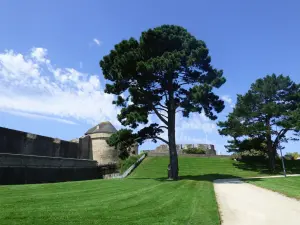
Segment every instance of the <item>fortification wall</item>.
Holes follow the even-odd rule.
[[[40,156],[32,155],[13,154],[7,153],[0,153],[0,168],[5,167],[27,167],[46,168],[50,168],[54,167],[55,168],[86,168],[95,167],[97,166],[97,162],[93,160],[80,159],[76,159],[57,157]]]
[[[0,184],[16,184],[35,183],[56,182],[82,180],[95,179],[103,178],[104,175],[110,174],[116,172],[116,165],[104,165],[98,166],[98,161],[92,160],[92,151],[90,137],[86,136],[70,142],[48,137],[0,127]]]
[[[204,158],[209,157],[226,158],[231,156],[229,155],[223,155],[207,154],[191,154],[179,153],[178,156],[181,157],[181,156],[184,157],[197,157]],[[148,154],[148,156],[152,157],[169,156],[169,153],[164,152],[163,154],[163,152],[147,151],[146,151]]]
[[[178,154],[184,154],[183,150],[185,149],[192,148],[201,148],[205,150],[206,151],[206,155],[216,155],[216,151],[214,147],[214,145],[208,144],[177,144],[176,147]],[[169,153],[169,149],[168,145],[163,144],[163,145],[158,146],[155,150],[149,152],[152,152],[152,154],[157,153],[164,153],[168,154]]]
[[[97,166],[97,161],[91,160],[54,157],[27,155],[0,153],[0,184],[18,184],[41,183],[57,182],[72,181],[96,179],[100,179],[109,174],[115,173],[117,169],[115,165],[109,165]]]
[[[91,153],[90,153],[87,148],[80,148],[80,143],[83,145],[82,141],[79,143],[66,141],[58,139],[29,133],[10,129],[6,128],[0,127],[0,153],[8,153],[15,154],[32,155],[54,157],[70,158],[85,159],[92,159]]]

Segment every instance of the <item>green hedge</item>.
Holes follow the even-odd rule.
[[[206,151],[204,149],[200,148],[186,148],[188,149],[184,149],[183,152],[183,153],[190,154],[206,154]]]
[[[237,153],[235,153],[231,155],[231,159],[244,162],[264,162],[266,161],[268,157],[266,153],[256,150],[248,150],[243,152]]]

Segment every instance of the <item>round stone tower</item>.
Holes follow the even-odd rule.
[[[85,134],[90,136],[90,142],[91,140],[90,146],[93,157],[93,160],[96,160],[98,163],[98,165],[104,165],[108,164],[115,163],[118,161],[118,154],[117,150],[113,147],[110,147],[106,142],[106,141],[111,135],[117,131],[115,127],[109,122],[103,122],[88,130]]]

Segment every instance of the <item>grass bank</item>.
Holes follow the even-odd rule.
[[[220,221],[212,180],[220,178],[248,177],[266,175],[264,168],[247,169],[247,165],[235,162],[227,158],[197,158],[183,157],[179,158],[181,180],[174,182],[165,180],[167,173],[168,157],[148,157],[141,164],[128,178],[115,180],[97,180],[48,184],[22,185],[0,186],[0,224],[6,225],[15,224],[31,225],[35,224],[40,225],[50,224],[54,225],[77,224],[125,224],[186,224],[219,225]]]
[[[274,191],[281,193],[289,197],[295,198],[300,200],[300,177],[281,177],[283,178],[278,178],[260,179],[256,179],[246,180],[246,182]]]

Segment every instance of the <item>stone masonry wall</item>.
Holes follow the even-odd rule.
[[[118,162],[118,154],[117,150],[113,147],[110,147],[106,142],[106,141],[111,135],[112,134],[102,133],[96,133],[94,134],[90,134],[91,144],[90,149],[91,147],[93,158],[94,161],[95,159],[98,163],[98,165],[109,164]]]
[[[95,179],[103,178],[104,175],[115,173],[116,169],[115,165],[104,165],[98,166],[98,162],[91,159],[93,158],[91,145],[91,140],[89,136],[82,137],[75,141],[65,141],[53,138],[0,127],[0,184],[14,184],[37,183],[56,182],[80,180]]]
[[[0,127],[0,153],[8,153],[15,154],[32,155],[54,157],[70,158],[85,159],[90,159],[91,155],[86,148],[80,148],[80,144],[75,142],[71,142],[44,136],[29,133],[10,129],[6,128]]]
[[[189,148],[202,148],[206,150],[206,155],[216,155],[216,151],[214,147],[214,145],[208,144],[177,144],[176,147],[178,154],[183,154],[183,150]],[[163,145],[158,146],[155,150],[151,151],[154,153],[168,153],[169,151],[168,145],[163,144]]]

